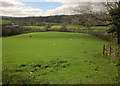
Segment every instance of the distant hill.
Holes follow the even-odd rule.
[[[64,15],[60,15],[62,16],[54,16],[40,17],[42,16],[38,17],[7,17],[3,16],[2,19],[9,20],[18,25],[43,25],[45,23],[61,23],[64,17]]]
[[[35,16],[31,17],[10,17],[2,16],[2,19],[11,21],[15,24],[20,25],[38,25],[42,26],[46,25],[46,23],[52,24],[50,23],[55,24],[65,23],[70,24],[85,25],[87,20],[88,20],[88,16],[90,15],[77,14],[79,15],[63,15],[49,16],[45,16],[33,17]],[[102,26],[107,25],[107,21],[108,15],[107,15],[103,13],[98,13],[100,14],[92,14],[92,17],[93,21],[91,23],[95,24],[93,25]]]

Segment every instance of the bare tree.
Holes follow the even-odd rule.
[[[106,5],[106,8],[104,8],[103,12],[106,12],[107,15],[109,15],[111,16],[107,18],[105,19],[106,16],[101,16],[104,18],[101,18],[99,14],[101,12],[99,11],[95,16],[96,11],[94,11],[94,4],[97,4],[95,3],[89,3],[91,2],[84,3],[87,5],[81,5],[81,3],[79,3],[77,8],[75,8],[75,12],[78,12],[76,13],[87,15],[83,17],[87,17],[85,19],[84,25],[85,23],[85,26],[89,28],[90,26],[94,25],[96,20],[95,21],[95,17],[107,22],[108,23],[106,19],[110,20],[110,25],[111,23],[113,27],[112,28],[110,31],[111,32],[117,33],[116,34],[118,40],[118,44],[120,44],[120,0],[107,0],[107,1],[103,3]],[[105,7],[104,5],[102,8],[101,6],[102,10],[104,6]],[[96,17],[96,16],[97,14],[98,16]],[[103,2],[98,2],[101,3]],[[83,2],[82,4],[84,4]],[[102,3],[101,5],[103,5]],[[111,19],[107,19],[109,18]],[[80,20],[79,18],[78,20]],[[107,9],[107,12],[106,10]]]
[[[73,20],[77,22],[77,21],[80,22],[78,21],[83,21],[84,23],[84,27],[85,25],[88,29],[92,26],[95,26],[97,22],[96,20],[103,21],[103,19],[105,23],[106,20],[105,20],[102,18],[107,16],[106,15],[104,11],[105,9],[103,11],[102,6],[100,3],[94,2],[95,3],[91,2],[85,2],[83,3],[79,2],[78,5],[74,10],[75,13],[80,14],[75,16],[77,17],[74,18],[77,18]],[[97,8],[94,7],[99,7],[99,12]],[[82,15],[83,17],[82,18],[78,15]],[[100,8],[101,6],[101,10]]]
[[[111,33],[115,32],[117,36],[118,42],[119,45],[120,43],[120,0],[114,0],[110,1],[112,0],[107,0],[106,5],[107,9],[112,20],[111,22],[113,27],[111,28],[109,32],[113,32]]]
[[[94,24],[92,22],[93,21],[93,17],[92,14],[93,14],[93,8],[92,8],[92,4],[90,2],[82,3],[80,2],[78,4],[77,8],[75,10],[76,13],[78,13],[78,14],[83,14],[84,15],[84,18],[83,18],[85,21],[84,25],[85,25],[89,30],[90,26],[92,26]],[[78,18],[78,20],[81,20]],[[79,17],[79,16],[78,16]]]

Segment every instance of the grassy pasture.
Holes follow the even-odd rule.
[[[102,56],[102,47],[104,44],[108,45],[108,42],[102,40],[87,34],[81,33],[76,33],[56,32],[35,32],[37,33],[32,33],[26,34],[10,37],[4,38],[2,39],[3,47],[2,53],[3,59],[2,57],[3,66],[2,71],[3,69],[3,83],[15,83],[20,84],[18,83],[35,84],[86,84],[113,84],[117,83],[118,73],[117,58]]]
[[[85,26],[79,25],[68,25],[65,27],[69,30],[85,30],[87,28]],[[106,31],[107,30],[110,28],[106,26],[94,26],[89,29],[91,29],[95,31],[102,30]],[[46,26],[22,26],[23,29],[41,29],[41,30],[46,28],[44,27]],[[60,25],[54,25],[49,28],[53,30],[57,30],[61,29],[62,26]]]
[[[74,29],[82,30],[86,29],[86,27],[81,25],[66,25],[66,28],[69,30],[76,30]],[[109,27],[105,26],[94,26],[90,27],[90,29],[96,31],[101,30],[105,30],[105,31],[109,29]],[[60,29],[61,27],[61,25],[54,25],[50,28],[55,29]]]
[[[6,25],[7,24],[12,24],[12,22],[8,20],[6,20],[0,19],[0,24]]]
[[[69,30],[74,29],[85,29],[85,27],[81,25],[66,25],[66,27],[68,30],[71,29]],[[63,26],[59,25],[54,25],[50,28],[55,29],[59,29]]]
[[[23,26],[20,28],[27,29],[45,29],[45,26]]]
[[[107,26],[94,26],[90,28],[93,30],[108,30],[110,28]]]
[[[85,26],[79,25],[67,25],[67,29],[85,29]]]
[[[51,29],[60,29],[61,27],[61,25],[55,25],[51,26]]]

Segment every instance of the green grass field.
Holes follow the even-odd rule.
[[[87,34],[80,33],[76,33],[56,32],[35,32],[37,33],[32,33],[3,38],[2,40],[3,48],[2,52],[3,72],[3,83],[11,83],[11,84],[15,83],[20,84],[18,83],[35,84],[86,84],[113,84],[117,83],[118,75],[118,73],[117,58],[110,57],[104,56],[102,54],[102,48],[104,44],[110,44],[107,42]]]
[[[94,26],[90,27],[91,30],[97,33],[101,33],[105,35],[108,35],[108,31],[106,31],[110,29],[109,28],[108,26]]]
[[[110,28],[107,26],[94,26],[90,28],[93,30],[108,30]]]
[[[67,25],[67,29],[86,29],[86,27],[81,25]]]
[[[81,25],[66,25],[66,27],[69,31],[69,29],[72,30],[72,29],[75,30],[75,29],[82,30],[86,29],[86,27]],[[109,27],[105,26],[93,26],[89,28],[92,30],[97,30],[95,31],[101,30],[105,30],[105,31],[109,29]],[[54,25],[50,28],[55,29],[60,29],[61,27],[61,25]]]
[[[6,25],[7,24],[12,24],[12,22],[8,20],[6,20],[0,19],[0,24]]]
[[[61,25],[55,25],[51,26],[51,29],[60,29],[61,27]]]
[[[26,29],[45,29],[45,26],[21,26],[21,28]]]

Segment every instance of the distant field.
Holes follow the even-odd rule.
[[[77,30],[75,29],[81,30],[79,29],[83,30],[87,28],[86,27],[81,25],[66,25],[66,27],[69,31],[69,29],[72,30]],[[90,29],[95,30],[108,30],[110,28],[106,26],[92,26],[94,27],[90,27]],[[55,29],[60,29],[61,27],[61,25],[54,25],[50,28]]]
[[[47,84],[113,84],[117,83],[118,75],[118,73],[117,58],[107,57],[102,55],[102,48],[104,44],[108,45],[108,42],[102,40],[87,34],[80,33],[76,33],[56,32],[39,32],[35,33],[32,33],[20,35],[12,37],[7,37],[2,39],[3,48],[2,52],[3,56],[2,58],[3,68],[3,83],[11,83],[11,84],[15,83],[20,84],[18,83],[34,84],[38,84],[42,83]]]
[[[85,27],[81,25],[66,25],[66,27],[68,30],[71,29],[85,29]],[[54,25],[50,28],[55,29],[59,29],[63,26],[59,25]]]
[[[110,28],[107,26],[94,26],[90,28],[93,30],[108,30]]]
[[[2,25],[7,24],[12,24],[12,22],[8,20],[5,20],[1,19],[0,22],[0,24],[4,24]]]
[[[60,29],[61,27],[61,25],[55,25],[51,26],[51,29]]]
[[[69,30],[85,30],[87,28],[85,26],[79,25],[68,25],[65,27]],[[106,26],[93,26],[95,27],[91,27],[89,28],[95,31],[102,30],[108,30],[110,28]],[[45,29],[45,26],[22,26],[23,30],[24,28],[27,29]],[[62,26],[60,25],[54,25],[50,27],[50,29],[54,30],[58,30],[61,29]]]
[[[67,29],[85,29],[85,27],[81,25],[67,25]]]
[[[45,26],[22,26],[23,30],[24,28],[27,29],[45,29]]]

